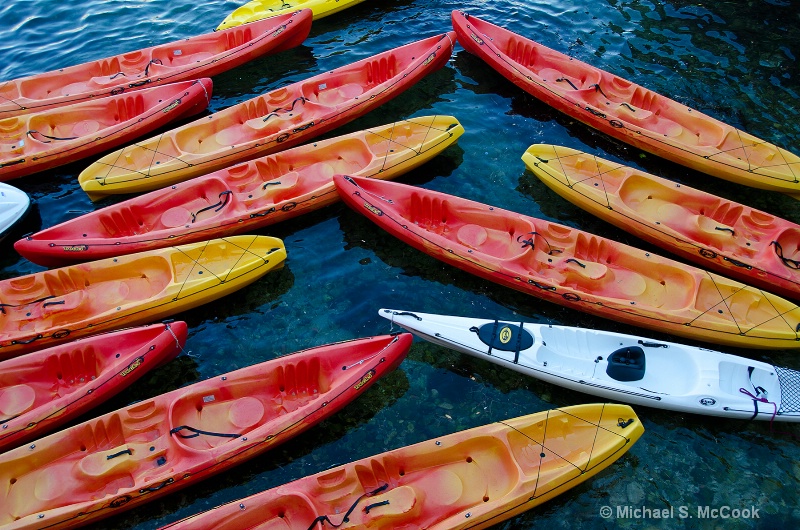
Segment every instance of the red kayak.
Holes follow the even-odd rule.
[[[207,78],[157,86],[15,117],[0,120],[0,180],[13,179],[67,164],[102,152],[134,140],[177,119],[199,113],[208,106],[212,93],[212,80]]]
[[[348,341],[313,348],[227,373],[142,401],[50,435],[0,455],[0,526],[7,530],[75,527],[117,514],[197,482],[257,456],[332,416],[400,364],[412,344],[412,334],[404,333]]]
[[[81,172],[77,180],[93,201],[110,194],[139,193],[164,187],[232,165],[292,147],[327,132],[371,111],[407,90],[426,76],[442,68],[451,56],[456,40],[455,33],[448,32],[398,47],[269,92],[146,140],[140,141],[104,156]]]
[[[188,334],[186,322],[177,321],[163,324],[156,324],[95,335],[12,359],[0,362],[0,453],[33,439],[40,437],[106,400],[129,386],[149,371],[174,358],[184,346]]]
[[[312,211],[337,201],[339,197],[332,180],[333,175],[340,172],[383,179],[391,179],[424,163],[455,142],[464,129],[452,116],[423,116],[297,147],[230,167],[99,209],[27,236],[15,243],[15,250],[31,261],[49,267],[71,264],[247,232]]]
[[[452,22],[460,43],[469,52],[479,57],[499,73],[525,91],[556,109],[610,136],[648,152],[710,175],[748,186],[782,192],[800,198],[800,157],[788,151],[648,89],[476,17],[457,11],[452,11]]]
[[[313,13],[306,9],[282,16],[259,21],[222,31],[213,32],[68,67],[7,81],[0,82],[0,119],[31,113],[169,83],[214,76],[261,56],[286,50],[301,44],[309,34]]]
[[[713,343],[752,348],[800,349],[800,307],[788,300],[701,269],[577,229],[439,192],[395,182],[336,175],[334,181],[345,203],[399,239],[436,258],[493,282],[569,307],[614,320]]]

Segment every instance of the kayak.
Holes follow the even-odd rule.
[[[233,10],[218,26],[216,30],[222,30],[269,17],[273,17],[291,12],[300,9],[310,9],[313,14],[313,20],[317,20],[333,14],[360,3],[365,0],[294,0],[290,2],[283,0],[252,0]]]
[[[13,228],[16,225],[23,219],[28,212],[30,207],[30,198],[25,192],[7,184],[0,182],[0,242],[4,239]]]
[[[16,79],[0,82],[0,119],[54,108],[163,84],[214,76],[258,57],[292,48],[302,43],[310,32],[312,15],[310,10],[303,10],[281,17],[257,22],[228,31],[209,33],[80,64]]]
[[[311,139],[360,116],[398,95],[429,74],[444,66],[451,55],[456,36],[452,32],[414,42],[275,90],[106,155],[80,173],[79,183],[93,201],[109,193],[138,193],[164,187],[238,163],[288,148]]]
[[[640,149],[710,175],[743,185],[791,194],[800,194],[800,157],[788,151],[625,79],[558,52],[503,28],[462,12],[453,11],[451,19],[460,43],[469,52],[479,57],[513,83],[535,97],[589,126]]]
[[[283,243],[280,239],[264,236],[242,235],[172,247],[79,264],[0,281],[0,360],[98,332],[151,322],[220,298],[253,282],[271,270],[281,268],[286,255]]]
[[[163,364],[175,357],[184,346],[187,335],[186,322],[178,321],[98,334],[0,362],[0,453],[45,434],[84,413],[131,385],[150,370]]]
[[[787,368],[703,348],[606,331],[574,327],[449,316],[381,308],[379,314],[428,341],[559,386],[611,400],[675,411],[739,419],[800,422],[800,394],[791,390],[800,388],[800,372]]]
[[[527,167],[543,182],[562,197],[602,219],[679,255],[730,277],[789,298],[800,300],[800,225],[759,210],[641,171],[573,149],[554,145],[533,145],[521,156]]]
[[[0,455],[0,525],[6,530],[74,527],[109,517],[185,487],[255,457],[302,432],[339,411],[402,361],[413,340],[407,333],[355,340],[313,348],[223,374],[128,406],[55,433]]]
[[[337,175],[333,178],[344,202],[401,240],[434,257],[487,280],[575,309],[618,321],[684,337],[732,346],[769,349],[800,349],[800,307],[785,299],[701,269],[580,230],[450,195],[400,183]]]
[[[38,264],[50,266],[102,258],[251,231],[331,204],[339,199],[331,177],[337,172],[383,179],[391,179],[424,163],[457,141],[464,129],[452,116],[425,116],[402,121],[294,148],[238,165],[102,208],[23,238],[15,243],[15,248],[21,255]]]
[[[447,530],[488,528],[545,502],[584,482],[613,463],[628,451],[644,432],[641,422],[629,406],[617,404],[588,404],[543,411],[454,433],[345,464],[207,511],[163,527],[173,530],[207,529],[230,530],[243,528],[301,530],[334,528],[349,529],[410,529]]]
[[[0,120],[0,131],[3,135],[0,151],[0,181],[17,178],[56,167],[94,155],[128,142],[180,118],[196,114],[204,110],[210,102],[212,90],[211,78],[162,85],[107,97]]]

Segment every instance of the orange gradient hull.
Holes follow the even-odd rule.
[[[355,340],[313,348],[227,373],[111,412],[0,455],[0,481],[7,485],[0,491],[0,525],[7,529],[71,528],[119,513],[180,489],[262,454],[339,411],[402,361],[413,341],[410,333]]]

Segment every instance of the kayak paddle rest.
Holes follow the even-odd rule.
[[[646,364],[645,354],[642,348],[638,346],[631,346],[618,349],[611,354],[607,359],[608,363],[606,370],[607,375],[615,380],[624,382],[641,380],[644,377]]]

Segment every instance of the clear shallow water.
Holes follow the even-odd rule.
[[[279,55],[258,60],[215,78],[212,112],[270,90],[410,41],[449,30],[451,9],[462,9],[630,79],[796,152],[800,151],[799,13],[790,1],[762,0],[717,2],[592,0],[431,2],[398,0],[367,2],[316,23],[304,45]],[[284,269],[225,299],[177,316],[191,325],[185,354],[96,410],[99,414],[208,377],[313,345],[389,332],[389,323],[376,314],[383,307],[585,326],[673,339],[572,311],[474,278],[398,242],[358,214],[339,205],[261,231],[284,239],[289,256]],[[628,454],[592,480],[497,528],[604,528],[613,524],[633,528],[797,527],[800,514],[796,499],[800,478],[800,442],[788,436],[771,434],[768,425],[700,417],[637,407],[647,432]],[[152,528],[217,505],[346,462],[469,427],[553,407],[595,401],[589,396],[558,388],[417,340],[406,362],[341,413],[281,447],[222,475],[97,524],[97,528]],[[800,222],[800,203],[788,198],[731,184],[680,168],[609,139],[553,111],[516,88],[458,45],[450,64],[393,101],[327,136],[337,135],[413,116],[451,113],[467,130],[456,147],[400,180],[563,223],[644,248],[651,247],[567,204],[527,172],[519,156],[532,143],[562,144],[626,163]],[[239,2],[133,1],[16,1],[0,5],[0,79],[9,79],[211,31]],[[45,228],[110,202],[92,204],[76,183],[87,161],[12,182],[30,194],[36,207],[16,235]],[[759,508],[758,520],[677,519],[679,506],[698,507]],[[674,519],[602,519],[599,508],[618,505],[659,509],[675,506]],[[14,233],[0,246],[0,279],[43,270],[13,253]],[[800,370],[797,353],[725,350]],[[798,427],[778,427],[800,437]]]

